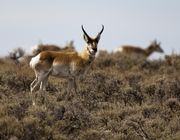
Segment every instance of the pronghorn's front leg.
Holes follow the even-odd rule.
[[[45,72],[44,73],[42,77],[42,80],[40,86],[40,90],[42,91],[46,91],[46,83],[47,85],[48,78],[52,70],[52,68],[47,71]]]
[[[76,95],[77,93],[77,89],[76,78],[74,77],[72,77],[68,79],[68,92],[67,90],[68,94],[72,94],[70,93],[74,91]],[[74,90],[73,91],[73,89],[74,89]]]
[[[46,86],[48,78],[49,77],[46,78],[41,82],[40,87],[40,91],[46,91]]]

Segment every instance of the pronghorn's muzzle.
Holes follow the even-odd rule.
[[[93,48],[93,50],[96,54],[97,51],[97,48]]]
[[[97,50],[97,48],[91,48],[90,50],[87,46],[87,49],[89,53],[89,54],[94,55],[96,54]]]

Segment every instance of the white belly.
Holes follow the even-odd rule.
[[[67,65],[53,65],[52,68],[52,75],[55,76],[63,77],[67,77],[71,75],[69,68],[69,66]]]
[[[88,69],[88,67],[83,67],[81,68],[76,66],[75,63],[71,63],[70,65],[66,64],[54,64],[52,67],[52,72],[51,72],[53,76],[64,77],[62,78],[69,77],[77,77],[81,76],[80,77],[84,75],[85,71],[89,70]]]

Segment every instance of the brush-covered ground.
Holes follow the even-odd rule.
[[[87,140],[180,140],[180,55],[172,55],[168,56],[163,60],[144,61],[136,60],[132,60],[118,54],[112,54],[105,52],[100,52],[85,79],[80,82],[79,87],[78,94],[74,95],[67,95],[66,90],[66,80],[53,77],[50,77],[46,92],[36,92],[36,98],[37,106],[33,106],[29,94],[29,86],[34,78],[34,74],[28,65],[17,65],[10,61],[5,59],[0,59],[0,140]]]

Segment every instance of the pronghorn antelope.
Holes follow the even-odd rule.
[[[154,52],[158,52],[162,53],[164,52],[160,45],[161,44],[156,42],[158,41],[155,40],[149,45],[150,46],[144,49],[140,47],[135,46],[125,45],[117,49],[117,52],[120,52],[126,55],[135,58],[133,57],[138,58],[147,58]]]
[[[20,65],[25,65],[29,64],[29,63],[33,56],[31,55],[27,55],[29,54],[25,55],[17,59],[17,63]]]
[[[23,49],[19,47],[19,48],[14,49],[13,51],[9,53],[9,56],[7,56],[8,59],[13,60],[14,63],[19,65],[19,66],[23,65],[28,64],[33,56],[31,55],[26,54],[24,50]]]
[[[84,34],[84,39],[87,44],[82,52],[79,53],[75,52],[62,52],[48,51],[44,51],[40,53],[36,56],[32,58],[30,62],[30,66],[34,71],[36,76],[35,80],[31,83],[30,88],[33,104],[34,105],[35,105],[35,101],[34,101],[32,93],[35,89],[36,87],[40,85],[40,91],[45,90],[45,86],[49,76],[50,75],[65,78],[68,80],[68,93],[73,92],[74,90],[75,94],[77,92],[77,88],[76,84],[77,80],[83,76],[87,71],[95,58],[95,57],[97,50],[97,46],[100,39],[100,37],[104,29],[104,28],[103,24],[101,30],[95,38],[92,38],[87,34],[82,25],[82,30]]]
[[[10,58],[12,60],[17,64],[19,63],[18,59],[19,59],[25,55],[25,52],[22,48],[18,47],[19,48],[15,48],[11,53],[10,51],[8,58]]]
[[[71,41],[68,43],[62,48],[59,46],[51,44],[43,44],[41,43],[32,47],[32,53],[34,56],[38,54],[43,51],[71,51],[69,52],[74,51],[75,51],[75,50],[74,46],[73,41]]]

